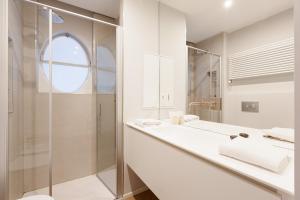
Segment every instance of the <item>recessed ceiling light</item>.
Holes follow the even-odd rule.
[[[224,3],[224,7],[226,8],[230,8],[232,6],[233,2],[233,0],[225,0]]]

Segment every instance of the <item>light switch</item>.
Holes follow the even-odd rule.
[[[241,106],[242,108],[242,112],[251,112],[258,113],[259,111],[259,102],[242,102]]]

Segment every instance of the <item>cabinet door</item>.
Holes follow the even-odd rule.
[[[152,109],[157,109],[159,106],[159,57],[154,55],[146,55],[144,56],[143,77],[143,108]]]
[[[172,59],[165,57],[160,57],[160,106],[163,107],[169,108],[174,106],[174,62]]]

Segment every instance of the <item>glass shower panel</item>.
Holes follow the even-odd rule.
[[[9,200],[13,200],[32,195],[49,194],[53,190],[53,198],[73,199],[74,183],[80,183],[86,190],[93,186],[102,188],[98,177],[115,195],[117,186],[116,149],[116,29],[81,17],[20,1],[10,1],[20,5],[15,7],[22,7],[21,19],[10,18],[10,20],[21,20],[17,23],[8,23],[11,29],[8,41],[9,47],[9,114]],[[59,182],[64,187],[71,187],[71,189],[63,190],[58,189]],[[20,23],[20,27],[14,26]]]
[[[14,41],[13,36],[10,35],[8,42],[9,51],[8,52],[8,94],[9,98],[8,103],[8,121],[9,161],[9,200],[14,200],[18,198],[23,195],[23,185],[24,175],[23,171],[24,165],[24,159],[23,154],[24,150],[23,135],[23,120],[24,122],[23,113],[23,84],[22,80],[23,74],[21,73],[22,65],[18,62],[16,53],[23,54],[18,49],[17,51]]]
[[[211,121],[217,122],[221,122],[222,120],[222,106],[221,101],[222,103],[221,84],[221,61],[220,56],[219,56],[212,54],[211,57],[211,70],[210,74],[211,82],[210,104],[211,116]]]
[[[24,175],[23,188],[25,195],[23,196],[29,196],[37,194],[33,191],[40,190],[45,194],[49,193],[49,141],[49,129],[51,125],[49,122],[50,116],[50,103],[49,98],[50,84],[42,84],[41,79],[44,75],[40,70],[41,63],[39,58],[42,48],[46,41],[49,42],[49,10],[26,3],[23,3],[23,84],[23,107],[24,125],[23,129],[24,141],[24,150],[23,154],[24,164],[23,176]]]
[[[53,64],[52,78],[53,92],[53,174],[53,195],[54,199],[68,199],[77,198],[78,193],[74,193],[75,185],[79,184],[84,188],[91,188],[90,181],[94,181],[96,170],[96,110],[95,97],[93,93],[93,76],[91,63],[93,63],[93,22],[89,20],[73,15],[55,10],[54,9],[53,16],[52,62]],[[44,52],[41,56],[41,60],[47,60],[47,54],[48,50],[45,45]],[[40,69],[46,71],[45,77],[46,82],[49,77],[47,70],[47,65]],[[59,189],[63,187],[65,191]]]
[[[194,114],[199,116],[201,120],[220,122],[221,120],[221,106],[220,73],[220,57],[206,52],[189,48],[188,51],[188,102],[187,109],[190,114]]]
[[[96,85],[96,96],[97,118],[97,175],[110,190],[115,194],[117,193],[117,188],[116,147],[116,30],[114,27],[110,27],[98,23],[94,25],[96,65],[96,77],[95,81]]]
[[[189,49],[189,72],[191,79],[190,78],[189,98],[190,100],[188,106],[188,111],[192,114],[199,115],[201,120],[210,120],[210,107],[208,103],[210,96],[210,68],[211,58],[210,54],[204,53],[193,49]]]

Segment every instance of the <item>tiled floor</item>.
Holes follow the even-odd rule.
[[[59,184],[54,185],[53,188],[53,196],[55,200],[114,200],[115,198],[114,196],[95,175],[91,175],[86,177],[66,182]],[[28,196],[42,194],[48,194],[48,188],[44,188],[38,190],[26,193],[24,196]]]
[[[114,196],[95,175],[91,175],[86,177],[66,182],[59,184],[53,185],[53,196],[55,200],[114,200],[115,198]],[[128,198],[125,200],[158,200],[158,198],[149,190],[148,190],[133,197]],[[44,194],[48,195],[48,188],[44,188],[24,194],[24,197],[35,195]]]
[[[158,198],[149,190],[146,191],[137,195],[133,197],[128,198],[125,200],[158,200]]]
[[[117,173],[116,168],[116,166],[112,166],[112,167],[106,169],[98,173],[98,177],[100,177],[100,178],[113,193],[116,193],[116,187],[117,183],[116,185],[117,176],[116,171]]]

